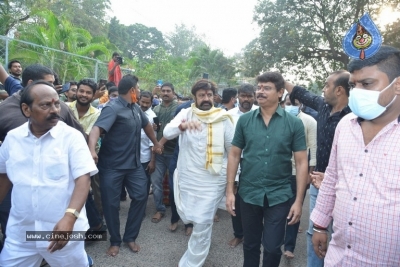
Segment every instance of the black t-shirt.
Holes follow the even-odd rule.
[[[324,102],[323,97],[314,94],[299,86],[295,86],[291,94],[290,95],[290,99],[297,99],[306,106],[310,107],[318,112],[317,121],[317,151],[316,155],[317,159],[317,163],[314,171],[325,172],[328,165],[333,141],[336,127],[340,120],[346,115],[351,112],[350,108],[347,106],[341,111],[335,113],[331,115],[332,107]]]
[[[107,169],[117,169],[121,170],[126,169],[133,169],[141,166],[140,155],[141,129],[145,127],[149,122],[147,117],[137,104],[130,104],[124,100],[120,95],[117,99],[104,107],[99,117],[94,126],[101,128],[106,132],[101,144],[98,163],[99,167]]]

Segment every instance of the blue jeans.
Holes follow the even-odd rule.
[[[124,242],[135,242],[140,230],[141,225],[146,206],[148,193],[147,188],[148,181],[142,165],[134,169],[120,170],[105,169],[99,166],[98,165],[101,188],[101,195],[104,215],[110,236],[110,240],[111,246],[120,246],[121,242],[119,212],[121,188],[124,183],[131,201],[123,239]]]
[[[324,266],[324,260],[319,258],[315,253],[314,250],[312,242],[313,229],[313,223],[310,219],[309,222],[309,227],[307,231],[307,267],[320,267]],[[310,197],[310,206],[309,211],[311,216],[311,214],[316,204],[316,200],[318,195],[319,190],[317,189],[312,185],[310,185],[310,189],[309,193]]]
[[[169,167],[170,161],[173,155],[171,154],[167,155],[165,154],[161,154],[163,155],[156,154],[155,170],[151,175],[151,182],[153,186],[153,195],[156,208],[157,212],[165,213],[166,209],[165,205],[163,203],[163,180],[166,172]]]

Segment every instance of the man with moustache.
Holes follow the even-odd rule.
[[[230,149],[234,129],[231,116],[224,110],[213,106],[213,97],[216,92],[216,85],[209,80],[203,79],[195,83],[191,90],[195,101],[190,108],[184,109],[164,128],[164,137],[170,140],[179,136],[179,144],[180,148],[177,166],[174,176],[174,191],[176,207],[181,218],[184,223],[193,223],[193,231],[189,239],[188,248],[180,260],[179,267],[185,267],[190,266],[195,267],[202,266],[208,254],[211,242],[212,227],[215,213],[223,197],[226,184],[226,165],[227,155]]]
[[[376,54],[363,60],[353,59],[348,63],[350,92],[349,105],[353,113],[346,116],[338,123],[333,141],[329,164],[325,172],[323,181],[319,191],[316,205],[310,218],[314,225],[314,232],[312,240],[315,252],[320,258],[324,258],[324,266],[347,266],[351,267],[394,266],[399,266],[400,244],[399,220],[400,214],[400,204],[399,200],[400,182],[399,176],[400,164],[399,158],[400,150],[400,50],[393,47],[382,45]],[[327,228],[333,219],[333,235],[328,247]]]
[[[24,87],[37,80],[44,80],[50,83],[54,83],[54,74],[52,70],[40,64],[33,64],[26,67],[22,74],[22,83],[16,80],[8,74],[4,68],[0,65],[0,82],[4,84],[5,88],[8,92],[12,91],[19,92],[13,94],[1,103],[0,108],[0,142],[4,141],[8,132],[26,123],[29,120],[21,113],[20,104],[20,100]],[[4,200],[0,205],[0,220],[3,237],[5,237],[7,223],[11,205],[11,188]],[[65,103],[60,103],[60,114],[61,120],[70,126],[84,133],[82,127],[74,117],[73,113]]]
[[[20,106],[23,113],[30,120],[9,132],[3,144],[0,148],[0,200],[1,202],[13,184],[12,205],[7,227],[7,237],[0,258],[0,266],[39,266],[43,258],[52,266],[89,266],[88,258],[82,240],[72,240],[58,236],[48,240],[27,240],[27,231],[47,231],[64,235],[73,231],[87,231],[88,225],[84,204],[90,187],[90,175],[97,173],[97,169],[92,160],[84,138],[80,132],[60,121],[60,108],[61,104],[57,93],[51,84],[44,81],[37,81],[28,86],[22,93]]]
[[[255,98],[255,88],[252,84],[244,83],[238,88],[238,97],[239,103],[238,107],[235,107],[227,112],[233,117],[235,127],[240,116],[247,112],[260,108],[254,104]],[[232,220],[232,224],[234,232],[234,238],[228,242],[228,245],[233,248],[235,247],[243,241],[243,229],[241,220],[240,203],[240,197],[237,191],[239,183],[239,180],[240,168],[235,179],[235,198],[236,216],[231,216]]]
[[[156,160],[155,169],[151,176],[151,180],[153,188],[153,194],[156,211],[151,220],[154,223],[158,223],[165,215],[166,208],[163,202],[163,180],[170,163],[175,147],[177,141],[176,139],[170,140],[163,138],[163,131],[166,125],[174,118],[174,114],[179,103],[174,98],[174,86],[170,83],[165,83],[161,85],[161,91],[162,103],[154,108],[153,110],[160,122],[160,128],[157,132],[157,140],[165,147],[162,155],[156,155]]]
[[[258,267],[260,262],[260,246],[262,241],[264,250],[263,257],[263,267],[279,267],[282,253],[281,249],[284,239],[286,223],[289,219],[289,225],[296,223],[300,220],[304,193],[306,188],[308,176],[308,163],[304,129],[301,120],[289,114],[282,109],[279,103],[284,92],[284,80],[279,72],[267,72],[257,77],[258,86],[256,93],[259,109],[243,114],[239,119],[237,123],[228,162],[226,196],[226,208],[235,217],[235,204],[234,183],[239,163],[241,162],[241,169],[239,190],[244,239],[243,243],[244,257],[243,267]],[[297,175],[297,195],[294,204],[290,206],[290,200],[293,195],[290,182],[292,161],[292,154],[295,159]],[[240,158],[243,150],[243,159]]]

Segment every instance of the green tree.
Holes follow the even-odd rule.
[[[155,85],[157,80],[161,79],[166,82],[171,82],[174,86],[176,92],[182,93],[186,95],[190,95],[189,90],[191,83],[190,77],[191,71],[191,65],[186,61],[180,58],[174,57],[170,55],[161,47],[154,55],[151,61],[145,63],[142,67],[138,69],[136,73],[140,79],[140,84],[142,89],[148,90],[152,91]]]
[[[201,36],[196,33],[196,28],[193,26],[190,28],[183,24],[175,25],[175,30],[167,34],[168,46],[168,50],[173,57],[180,57],[186,59],[188,58],[190,53],[196,49],[202,47],[207,46],[203,40],[205,36]]]
[[[63,16],[68,18],[68,19],[74,26],[85,29],[90,32],[92,36],[106,36],[107,28],[107,12],[110,8],[110,0],[59,0],[57,1],[50,1],[49,8],[57,17]]]
[[[58,17],[62,16],[67,17],[75,26],[86,29],[94,36],[100,35],[104,35],[106,22],[106,14],[110,7],[110,0],[18,0],[14,1],[4,0],[0,2],[0,35],[7,35],[11,30],[15,29],[23,23],[29,23],[32,15],[39,11],[50,10]]]
[[[136,24],[127,26],[128,40],[130,47],[128,51],[133,57],[137,57],[141,61],[147,61],[153,58],[156,52],[161,48],[165,48],[165,42],[162,33],[154,27],[148,27],[142,24]]]
[[[241,66],[242,71],[244,76],[251,77],[253,77],[260,73],[260,71],[263,71],[266,63],[265,60],[263,51],[260,43],[260,39],[257,38],[250,42],[243,50],[243,58]]]
[[[40,8],[46,8],[48,1],[44,0],[22,0],[14,1],[4,0],[0,2],[0,35],[6,35],[13,29],[14,29],[22,23],[27,21],[30,18],[32,13],[36,11]]]
[[[112,17],[108,26],[108,38],[110,41],[112,43],[117,47],[119,51],[122,51],[122,54],[130,59],[133,59],[133,55],[128,51],[132,48],[131,47],[129,40],[129,36],[126,25],[120,24],[119,20],[115,17]]]
[[[190,77],[193,79],[201,78],[202,73],[209,73],[211,79],[219,84],[223,82],[227,83],[232,79],[237,72],[237,70],[234,66],[234,60],[226,57],[222,51],[218,50],[214,50],[207,46],[206,47],[202,47],[196,50],[191,53],[188,62],[191,66],[191,73]]]
[[[110,22],[109,26],[108,37],[111,42],[116,45],[125,57],[132,59],[136,57],[141,63],[147,62],[152,59],[155,54],[160,48],[165,48],[166,47],[164,38],[162,33],[154,27],[148,27],[142,24],[133,24],[128,26],[120,24],[116,17],[113,17]]]
[[[249,72],[253,73],[257,70],[276,68],[282,71],[286,71],[292,74],[297,74],[300,79],[315,77],[321,80],[330,71],[344,68],[349,60],[342,48],[342,38],[351,25],[359,19],[367,11],[375,18],[381,5],[393,5],[397,7],[399,1],[389,0],[301,0],[260,0],[255,8],[254,19],[261,28],[260,37],[252,43],[245,52],[248,62],[255,58],[260,58],[249,68]],[[259,66],[260,60],[264,61],[264,67]]]
[[[41,11],[32,16],[33,23],[27,24],[18,28],[20,39],[34,43],[42,47],[26,45],[15,41],[11,43],[10,57],[23,59],[26,64],[35,63],[41,63],[51,68],[58,74],[61,80],[78,79],[85,77],[94,77],[94,70],[95,60],[88,60],[45,48],[47,47],[56,49],[86,57],[91,57],[110,54],[108,49],[102,42],[92,43],[92,38],[89,32],[84,29],[75,27],[67,20],[56,16],[50,11]]]

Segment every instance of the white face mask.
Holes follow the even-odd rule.
[[[298,106],[289,105],[285,105],[285,110],[289,113],[295,116],[297,116],[298,115],[300,111],[300,107]]]
[[[378,117],[385,112],[387,108],[393,103],[397,96],[397,94],[390,103],[385,107],[381,106],[378,102],[379,97],[380,93],[389,88],[392,84],[392,83],[381,91],[375,91],[363,89],[355,88],[350,91],[349,106],[353,113],[358,116],[366,120],[372,120]]]

